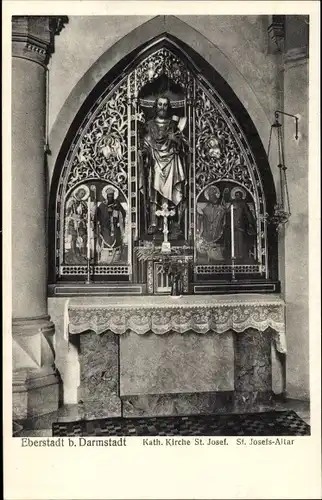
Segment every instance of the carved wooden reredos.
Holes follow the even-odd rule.
[[[143,262],[139,260],[136,249],[148,244],[144,235],[144,199],[140,190],[140,162],[141,132],[145,124],[153,115],[153,103],[160,94],[169,98],[175,119],[186,118],[183,134],[188,145],[186,200],[181,241],[173,241],[172,245],[180,254],[180,248],[191,248],[192,261],[189,279],[191,283],[227,282],[228,291],[232,263],[227,252],[228,211],[215,245],[205,229],[214,219],[210,207],[208,216],[207,207],[211,200],[211,192],[226,207],[235,197],[237,190],[256,226],[246,256],[235,262],[236,280],[245,283],[277,283],[277,246],[276,233],[267,223],[266,216],[272,213],[276,198],[273,181],[264,148],[250,117],[231,89],[218,73],[197,54],[184,44],[170,36],[163,36],[130,54],[102,79],[80,109],[65,139],[57,159],[52,185],[49,211],[50,257],[49,275],[51,284],[83,280],[86,275],[87,222],[92,216],[93,255],[92,253],[93,281],[143,283],[147,280]],[[107,198],[112,201],[110,205],[114,217],[112,231],[114,243],[108,244],[102,236],[97,255],[95,237],[99,223],[98,208]]]

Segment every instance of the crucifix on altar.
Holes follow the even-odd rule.
[[[168,218],[175,215],[175,210],[171,209],[171,210],[168,209],[168,205],[165,201],[162,206],[162,209],[156,211],[156,215],[159,217],[163,217],[163,232],[164,238],[161,249],[162,253],[170,253],[171,251],[171,244],[168,240],[168,235],[169,231],[168,226]]]

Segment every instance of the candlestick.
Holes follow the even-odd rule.
[[[235,257],[232,257],[232,280],[233,282],[236,281],[235,274]]]
[[[232,203],[231,206],[231,258],[234,259],[235,257],[234,240],[234,218],[233,214],[234,208]]]
[[[90,197],[89,195],[88,202],[88,212],[87,231],[87,258],[89,261],[91,256],[90,249],[90,234],[91,226],[90,228],[91,221],[90,202]]]
[[[87,271],[86,284],[90,284],[91,282],[91,272],[90,259],[87,258]]]
[[[136,100],[138,94],[137,89],[137,71],[135,71],[134,74],[134,96]]]
[[[163,229],[164,237],[164,242],[168,242],[168,226],[167,219],[168,218],[164,217]]]

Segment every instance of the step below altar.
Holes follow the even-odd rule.
[[[233,296],[184,296],[179,298],[168,296],[138,296],[119,299],[115,297],[74,297],[65,303],[65,340],[78,351],[79,375],[77,398],[84,419],[112,416],[129,417],[226,412],[252,412],[271,405],[273,395],[272,380],[274,376],[273,352],[285,354],[284,302],[279,296],[257,295]]]

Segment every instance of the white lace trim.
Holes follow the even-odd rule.
[[[202,334],[209,332],[220,334],[232,330],[238,334],[250,328],[265,332],[268,328],[273,329],[277,350],[282,353],[286,353],[284,302],[279,298],[275,299],[265,296],[257,300],[241,300],[241,296],[228,299],[224,298],[214,301],[214,298],[203,300],[189,295],[189,299],[180,303],[171,301],[168,297],[156,297],[163,300],[153,301],[149,298],[142,304],[142,298],[132,297],[123,304],[116,305],[115,300],[108,303],[107,299],[87,298],[88,304],[84,304],[84,298],[78,303],[68,303],[65,307],[65,337],[67,341],[69,334],[79,334],[86,331],[91,330],[98,334],[108,331],[118,334],[123,334],[130,330],[140,335],[150,332],[160,335],[173,331],[181,334],[191,331]]]

